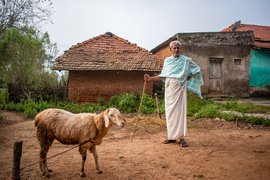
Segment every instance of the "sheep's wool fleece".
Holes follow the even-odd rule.
[[[166,137],[170,140],[173,140],[184,137],[186,135],[187,127],[186,109],[187,104],[187,100],[186,83],[183,84],[183,86],[179,86],[179,81],[175,78],[166,78],[165,85],[165,107],[166,120],[168,137]]]

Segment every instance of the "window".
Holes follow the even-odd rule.
[[[234,59],[234,65],[241,65],[241,59]]]

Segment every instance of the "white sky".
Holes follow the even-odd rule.
[[[53,24],[47,24],[43,25],[43,30],[48,32],[50,36],[51,42],[56,43],[60,51],[59,53],[62,54],[64,50],[68,50],[71,46],[102,34],[109,31],[116,35],[140,46],[148,50],[152,49],[169,38],[177,33],[194,32],[213,32],[220,31],[239,20],[244,24],[253,24],[257,25],[270,26],[270,0],[75,0],[52,0],[53,4],[53,14],[51,18]]]

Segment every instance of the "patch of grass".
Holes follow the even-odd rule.
[[[198,112],[194,114],[195,119],[196,118],[200,118],[205,117],[212,118],[219,117],[219,106],[217,104],[211,103],[213,104],[207,104],[202,107],[201,108]]]
[[[137,96],[132,93],[122,93],[124,94],[117,95],[110,98],[109,105],[110,107],[114,107],[118,108],[121,112],[131,113],[132,112],[136,112],[138,108],[139,100]]]
[[[265,113],[270,112],[270,107],[263,106],[259,105],[244,103],[238,103],[238,102],[234,100],[232,101],[233,100],[229,100],[227,101],[223,104],[223,108],[226,110],[235,111],[245,113]]]
[[[10,102],[6,102],[4,94],[0,104],[0,109],[12,111],[22,112],[31,117],[35,116],[36,113],[48,108],[60,108],[74,113],[89,112],[100,112],[110,107],[114,107],[118,108],[121,112],[125,113],[129,113],[138,112],[140,101],[141,95],[135,95],[132,93],[124,93],[111,97],[111,98],[108,104],[105,104],[104,100],[101,98],[97,104],[92,103],[78,104],[70,102],[52,102],[40,101],[34,102],[30,100],[23,100],[18,103]],[[242,116],[231,113],[221,113],[225,110],[230,111],[236,111],[242,113],[270,113],[270,107],[261,106],[252,104],[245,104],[239,103],[234,99],[229,99],[223,104],[217,103],[212,101],[208,99],[202,99],[195,95],[189,94],[187,98],[187,115],[196,118],[219,118],[224,119],[229,121],[233,121],[237,119],[251,124],[257,125],[261,125],[270,126],[270,120],[259,117]],[[145,114],[154,113],[156,112],[156,105],[155,100],[151,95],[145,94],[141,109],[141,113]],[[165,113],[164,101],[163,98],[160,102],[160,112]]]
[[[153,97],[147,94],[144,94],[144,95],[141,107],[141,112],[145,114],[148,114],[156,112],[156,105],[155,101]],[[140,104],[139,105],[140,107]]]
[[[248,123],[255,125],[263,125],[265,121],[268,121],[264,119],[265,118],[257,117],[252,117],[248,116],[250,117],[244,116],[240,119]]]
[[[8,94],[8,93],[6,89],[0,89],[0,104],[5,104],[7,102]]]
[[[263,121],[263,125],[266,126],[270,126],[270,119],[266,119]]]
[[[193,95],[194,94],[189,94],[187,98],[187,114],[188,116],[192,116],[196,113],[198,113],[201,109],[203,107],[209,104],[213,104],[214,103],[206,99],[202,99],[197,96]]]
[[[220,118],[228,121],[233,121],[237,119],[238,117],[238,116],[232,113],[220,113]]]

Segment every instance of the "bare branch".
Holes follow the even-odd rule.
[[[51,0],[42,0],[44,1],[36,0],[12,0],[4,1],[6,0],[1,0],[0,3],[0,36],[4,31],[5,33],[6,29],[14,27],[18,29],[22,30],[23,27],[28,26],[35,29],[39,24],[48,21],[50,21],[50,17],[52,8],[52,5]]]

